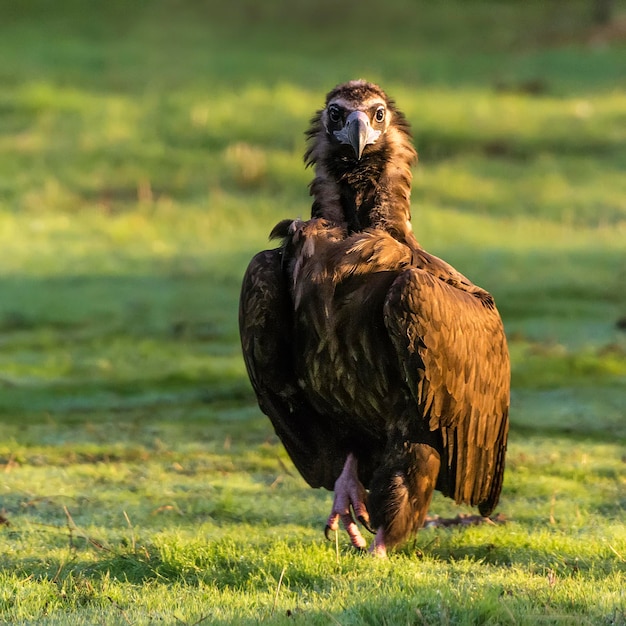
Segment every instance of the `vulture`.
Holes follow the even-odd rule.
[[[407,119],[379,86],[360,79],[336,86],[327,96],[324,107],[315,114],[307,134],[306,164],[316,172],[309,189],[313,198],[310,220],[282,220],[269,236],[280,240],[279,247],[256,254],[243,277],[239,315],[240,334],[245,365],[260,407],[269,419],[295,466],[309,485],[335,491],[333,505],[326,526],[326,537],[342,523],[356,549],[367,548],[358,523],[375,535],[369,551],[382,557],[422,527],[435,489],[459,503],[477,506],[482,516],[489,516],[497,505],[502,486],[508,430],[510,367],[504,328],[492,296],[444,261],[422,249],[413,233],[410,217],[411,169],[417,159]]]

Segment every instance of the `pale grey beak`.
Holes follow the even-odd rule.
[[[347,118],[344,127],[339,131],[334,131],[335,137],[343,144],[351,145],[355,153],[356,157],[360,160],[364,149],[367,145],[374,144],[382,132],[375,130],[371,126],[368,116],[363,111],[353,111]]]

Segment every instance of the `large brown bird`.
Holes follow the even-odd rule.
[[[312,218],[308,222],[285,220],[275,227],[271,236],[283,238],[281,247],[256,254],[244,276],[240,305],[240,330],[245,363],[262,411],[267,414],[296,467],[310,485],[336,491],[327,529],[337,530],[340,519],[356,548],[367,545],[351,513],[376,534],[371,551],[382,556],[422,526],[435,488],[460,503],[477,505],[482,515],[489,515],[497,504],[502,486],[508,425],[510,367],[503,325],[491,296],[445,262],[422,249],[413,235],[410,220],[411,167],[416,159],[407,120],[378,85],[355,80],[332,89],[323,108],[312,118],[305,161],[314,167]]]

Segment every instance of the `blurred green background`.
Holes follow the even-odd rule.
[[[71,610],[77,621],[120,612],[101,599],[114,591],[138,624],[154,615],[123,586],[95,581],[94,572],[137,583],[154,570],[171,582],[205,570],[240,592],[250,571],[229,572],[233,563],[195,554],[188,542],[198,528],[218,542],[236,536],[235,548],[254,562],[272,524],[312,549],[301,560],[318,558],[317,529],[327,514],[328,493],[309,491],[297,476],[256,404],[240,356],[236,319],[240,280],[250,257],[268,244],[267,235],[279,219],[309,215],[308,172],[301,161],[309,119],[333,85],[359,76],[381,84],[411,121],[420,158],[413,184],[413,227],[421,243],[495,295],[509,337],[513,369],[511,452],[503,505],[531,533],[556,494],[573,494],[568,505],[587,512],[619,548],[625,538],[613,529],[626,507],[623,466],[626,407],[626,4],[614,1],[606,23],[593,18],[599,2],[579,0],[545,2],[294,0],[212,2],[184,0],[0,2],[0,464],[2,476],[0,539],[7,566],[0,570],[6,620],[61,619],[55,611]],[[126,559],[108,561],[93,546],[67,552],[65,505],[76,525],[109,539],[109,548]],[[144,528],[144,544],[158,562],[126,552],[129,529],[122,512]],[[360,624],[358,609],[333,606],[329,595],[315,618]],[[560,548],[513,558],[514,565],[552,567]],[[240,611],[256,624],[258,595],[252,593],[223,613],[226,622]],[[612,553],[582,534],[581,542],[594,547],[606,575]],[[176,559],[164,531],[184,534],[175,543],[197,567]],[[14,600],[23,579],[31,580],[30,600]],[[566,593],[556,613],[579,616]],[[258,567],[280,572],[281,552]],[[507,608],[522,624],[527,606]],[[275,571],[267,590],[270,606],[278,575]],[[451,600],[452,616],[470,615]],[[134,579],[127,567],[129,557],[140,572]],[[42,523],[60,531],[42,536]],[[285,501],[299,519],[283,515]],[[429,619],[443,621],[434,604]],[[278,479],[283,492],[266,491]],[[575,514],[564,505],[562,520]]]
[[[599,410],[613,429],[623,424],[623,406],[616,406],[612,386],[597,394],[597,382],[622,377],[625,304],[626,128],[624,85],[624,17],[615,6],[609,25],[594,25],[591,2],[424,3],[402,0],[388,3],[286,1],[217,3],[162,0],[129,3],[39,2],[3,2],[0,44],[0,199],[2,244],[0,326],[5,332],[1,374],[6,381],[0,411],[34,414],[69,403],[99,409],[109,393],[113,405],[139,395],[232,394],[251,399],[239,357],[235,319],[240,276],[250,255],[267,245],[267,234],[277,219],[308,215],[311,172],[303,168],[304,129],[332,85],[356,76],[379,82],[397,101],[413,125],[420,162],[415,174],[413,223],[421,243],[495,294],[507,327],[514,356],[514,387],[523,402],[535,402],[537,390],[569,389],[548,411],[558,426],[570,429],[577,419],[557,412],[571,398],[577,408],[600,397],[608,404]],[[550,405],[555,394],[542,393]]]

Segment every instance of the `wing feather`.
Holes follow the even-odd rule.
[[[385,305],[385,324],[395,348],[405,377],[418,408],[417,418],[427,419],[431,431],[441,431],[446,468],[444,484],[440,485],[442,492],[460,502],[479,506],[482,514],[488,514],[497,503],[501,488],[508,429],[510,367],[503,325],[497,311],[491,302],[445,282],[423,269],[411,269],[401,273],[389,291]]]
[[[239,321],[242,350],[247,371],[261,409],[270,419],[276,432],[294,463],[304,478],[311,486],[332,489],[342,467],[346,454],[342,444],[347,438],[330,419],[316,412],[307,400],[298,385],[293,358],[292,315],[293,307],[282,265],[282,251],[278,249],[261,252],[252,259],[244,276],[240,298]]]

